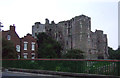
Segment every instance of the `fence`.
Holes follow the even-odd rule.
[[[120,76],[120,60],[93,60],[77,59],[3,59],[2,62],[2,66],[6,68],[15,68],[30,69],[45,70],[57,71],[66,72],[82,73],[94,74],[107,75],[109,75]]]

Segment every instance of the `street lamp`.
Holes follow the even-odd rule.
[[[3,27],[2,23],[0,21],[0,33],[1,31],[1,27]]]

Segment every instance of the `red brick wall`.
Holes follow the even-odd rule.
[[[16,45],[20,45],[20,52],[15,51],[19,54],[17,55],[20,55],[20,57],[23,57],[23,53],[28,53],[28,58],[32,59],[31,58],[31,53],[35,53],[35,58],[37,58],[37,51],[36,53],[37,49],[37,41],[36,43],[37,40],[36,39],[31,36],[33,35],[27,34],[28,35],[20,39],[18,35],[15,30],[15,26],[13,25],[14,26],[10,26],[10,30],[6,31],[2,31],[2,37],[7,40],[8,40],[7,37],[9,34],[11,37],[10,41],[13,42],[13,43],[16,49]],[[28,46],[27,50],[24,50],[24,41],[28,42]],[[35,49],[36,50],[32,51],[32,44],[30,43],[35,42]]]
[[[28,35],[22,38],[21,39],[21,55],[23,58],[23,53],[28,53],[28,59],[29,57],[31,60],[32,55],[31,57],[31,53],[35,53],[35,58],[37,58],[37,52],[36,54],[37,48],[37,42],[35,41],[38,41],[34,38],[33,38],[31,34],[26,34]],[[32,44],[30,43],[35,42],[35,49],[36,50],[32,51]],[[24,50],[24,42],[28,42],[27,45],[27,50]]]
[[[15,30],[15,26],[10,26],[10,30],[6,31],[2,31],[2,37],[7,40],[7,36],[10,35],[11,37],[10,41],[13,42],[13,43],[16,49],[16,45],[20,45],[20,39],[18,35]],[[20,53],[19,51],[19,53],[17,52],[19,55]]]

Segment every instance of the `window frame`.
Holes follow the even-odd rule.
[[[35,42],[31,42],[31,50],[34,51],[35,49]]]
[[[11,40],[11,36],[9,35],[7,35],[7,40]]]
[[[28,42],[24,41],[24,50],[27,50],[28,48]]]
[[[20,52],[20,45],[16,45],[16,51],[19,52]]]

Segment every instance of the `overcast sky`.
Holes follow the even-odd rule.
[[[20,37],[22,37],[26,35],[27,33],[31,33],[32,35],[32,24],[33,26],[35,22],[40,22],[44,24],[45,23],[45,19],[47,18],[51,21],[55,20],[55,23],[57,23],[61,21],[68,20],[76,16],[83,14],[89,17],[91,17],[91,30],[94,31],[97,29],[99,30],[103,30],[105,35],[106,34],[107,34],[108,40],[108,46],[112,47],[113,49],[117,49],[118,47],[118,0],[0,0],[0,22],[2,22],[4,26],[2,29],[3,30],[8,30],[10,25],[15,24],[16,28],[16,31]]]

